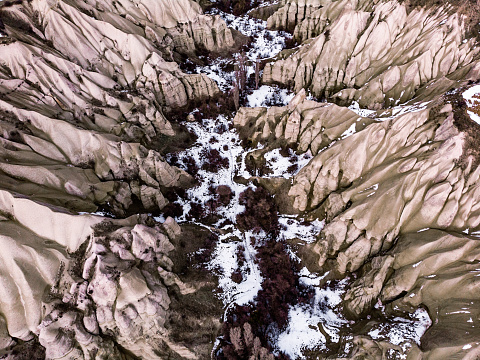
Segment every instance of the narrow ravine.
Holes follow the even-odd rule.
[[[262,287],[263,277],[258,265],[256,239],[268,238],[264,231],[244,231],[237,227],[237,216],[246,210],[241,203],[241,195],[247,188],[256,189],[256,185],[247,179],[259,174],[248,172],[245,160],[249,153],[262,148],[261,143],[255,148],[246,149],[232,123],[235,112],[220,115],[214,118],[208,116],[198,121],[183,121],[183,125],[198,137],[196,143],[185,151],[169,155],[168,162],[196,175],[198,185],[186,191],[186,196],[175,201],[181,208],[181,213],[174,217],[179,224],[192,223],[210,230],[219,236],[211,259],[207,265],[209,269],[219,276],[218,295],[223,302],[225,309],[224,322],[234,307],[252,303]],[[342,315],[342,297],[350,280],[348,277],[340,281],[325,280],[330,274],[315,274],[302,267],[298,274],[301,286],[310,289],[311,297],[308,301],[291,306],[288,313],[288,324],[282,329],[275,328],[269,339],[276,355],[283,354],[292,359],[304,357],[304,352],[309,350],[321,353],[329,350],[328,343],[344,344],[343,352],[347,354],[352,337],[345,329],[353,325]],[[274,57],[285,47],[285,40],[292,36],[283,32],[266,30],[266,22],[246,16],[236,16],[213,9],[214,14],[220,14],[229,26],[248,36],[253,36],[253,43],[245,54],[247,60],[247,77],[255,73],[255,61]],[[411,319],[391,318],[387,324],[380,323],[369,332],[370,337],[377,339],[387,339],[397,346],[408,340],[417,342],[428,327],[430,321],[425,311],[418,310]],[[280,231],[276,241],[299,239],[304,243],[314,242],[324,225],[323,221],[306,222],[293,216],[279,214]],[[309,162],[312,156],[309,152],[297,157],[291,149],[288,157],[283,156],[280,149],[274,149],[263,155],[271,172],[265,176],[290,178]],[[286,106],[294,96],[289,90],[263,85],[256,89],[250,89],[245,98],[247,107],[270,106]],[[204,73],[216,81],[222,91],[227,93],[232,88],[235,77],[234,71],[227,71],[240,55],[236,53],[233,58],[216,58],[207,66],[197,66],[195,72]],[[359,108],[354,104],[351,109],[365,116],[373,113]],[[294,261],[300,261],[295,251],[287,245],[288,252]],[[217,352],[220,342],[218,338],[213,353]],[[191,118],[201,110],[195,109],[191,114]],[[354,133],[347,131],[345,137]],[[381,310],[382,304],[378,304],[377,309]]]

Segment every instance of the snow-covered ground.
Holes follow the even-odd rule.
[[[256,62],[276,56],[285,47],[285,40],[292,37],[292,35],[282,31],[271,31],[266,29],[266,21],[252,18],[247,15],[240,16],[236,16],[214,9],[211,13],[220,15],[226,22],[229,27],[239,31],[244,35],[252,37],[252,44],[245,53],[247,72],[247,78],[255,73]],[[208,66],[197,66],[196,72],[205,74],[215,80],[222,91],[228,91],[233,87],[234,79],[234,72],[225,70],[229,64],[231,68],[241,54],[235,54],[233,59],[218,58],[214,60]],[[270,104],[286,104],[293,98],[294,94],[290,91],[286,89],[281,89],[276,86],[262,85],[251,93],[247,95],[247,106],[252,107],[266,106]]]
[[[339,332],[341,327],[348,323],[342,316],[336,308],[341,302],[347,280],[341,282],[332,289],[319,287],[320,282],[328,273],[320,276],[312,274],[304,267],[300,273],[300,280],[303,284],[315,287],[315,293],[312,306],[298,305],[290,309],[289,316],[289,324],[286,330],[279,335],[278,340],[278,348],[293,359],[301,358],[303,349],[313,348],[325,350],[327,342],[339,343],[340,337]],[[329,338],[325,338],[324,332]],[[322,332],[319,327],[322,327],[323,333]]]
[[[256,250],[250,239],[263,235],[240,231],[236,226],[236,218],[244,209],[239,200],[239,195],[249,187],[255,188],[253,184],[244,185],[236,182],[236,176],[248,178],[256,174],[249,174],[245,165],[245,158],[249,152],[262,149],[262,144],[253,149],[244,149],[236,131],[229,128],[233,119],[222,115],[214,119],[204,119],[200,122],[187,122],[183,124],[199,137],[193,146],[181,153],[175,155],[178,159],[177,164],[185,169],[193,161],[198,168],[199,185],[187,191],[187,200],[177,200],[183,209],[183,214],[175,219],[180,223],[191,222],[210,229],[220,236],[208,267],[219,275],[220,296],[227,312],[234,304],[245,304],[253,300],[260,289],[263,279],[255,260]],[[300,281],[305,285],[314,288],[314,299],[310,303],[295,306],[290,309],[288,327],[274,339],[277,351],[283,351],[293,359],[302,358],[302,351],[310,348],[325,349],[327,342],[340,342],[340,328],[350,324],[342,316],[339,306],[349,279],[345,279],[333,287],[320,287],[321,280],[328,274],[314,274],[303,268],[300,274]],[[267,30],[265,21],[251,19],[247,16],[237,17],[217,11],[229,25],[254,39],[254,44],[246,54],[248,74],[253,74],[256,59],[275,56],[284,46],[286,34]],[[310,152],[299,156],[290,150],[289,157],[282,156],[279,148],[265,153],[266,166],[272,171],[265,176],[291,178],[312,159]],[[304,243],[312,243],[325,225],[323,221],[306,222],[293,216],[280,215],[279,221],[281,226],[279,241],[297,239]],[[379,325],[379,331],[372,330],[372,336],[387,339],[415,341],[423,333],[426,321],[421,313],[417,318],[398,320],[399,326],[390,327]],[[286,105],[294,95],[286,90],[264,85],[247,96],[247,103],[249,107],[263,106],[273,103]],[[228,186],[233,194],[229,204],[221,204],[214,210],[220,219],[207,222],[191,213],[192,203],[200,204],[206,209],[216,195],[214,189],[221,185]],[[229,91],[235,76],[228,63],[234,60],[218,58],[208,66],[198,67],[195,71],[205,73],[217,82],[222,90]],[[208,167],[208,153],[215,150],[226,160],[217,172]],[[376,112],[364,111],[354,104],[350,108],[361,116],[375,116]],[[343,137],[353,134],[355,130],[354,126],[344,133]],[[241,272],[241,278],[233,282],[232,275]],[[294,259],[298,259],[290,247],[289,252]],[[413,338],[411,328],[415,329]]]
[[[479,124],[480,124],[480,85],[475,85],[467,90],[462,94],[469,108],[467,111],[472,120]],[[472,107],[476,107],[477,112],[472,111]]]
[[[307,152],[301,155],[297,155],[293,150],[289,149],[289,156],[285,157],[280,153],[280,148],[276,148],[264,154],[264,156],[266,163],[266,167],[270,169],[271,173],[263,176],[266,177],[280,177],[289,178],[297,174],[299,170],[305,166],[313,157],[310,151]]]
[[[355,100],[348,108],[353,111],[359,115],[359,116],[372,118],[379,121],[383,121],[387,120],[392,119],[401,115],[408,113],[420,111],[426,108],[429,102],[418,103],[410,105],[398,105],[386,110],[379,111],[360,108],[359,104]]]

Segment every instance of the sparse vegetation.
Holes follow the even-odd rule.
[[[277,207],[271,195],[262,187],[257,187],[254,191],[250,187],[240,195],[240,204],[245,206],[245,211],[238,215],[236,219],[238,228],[242,230],[252,230],[257,233],[263,230],[268,234],[273,235],[277,235],[279,230],[278,214]]]
[[[218,9],[228,13],[232,13],[235,15],[241,15],[258,6],[263,2],[259,0],[219,0],[215,5]]]
[[[273,348],[270,340],[275,337],[275,333],[285,329],[288,321],[288,314],[290,306],[308,301],[312,298],[313,294],[309,289],[302,286],[299,281],[297,264],[292,261],[286,250],[286,245],[271,238],[264,243],[258,250],[258,264],[264,280],[262,284],[262,288],[252,302],[244,306],[237,306],[227,314],[227,319],[223,326],[223,337],[222,346],[216,355],[218,359],[238,360],[249,358],[279,360],[289,359],[285,354],[273,355]],[[241,281],[241,274],[237,271],[232,274],[232,281]]]
[[[229,164],[229,160],[221,155],[219,151],[215,149],[209,149],[208,151],[204,151],[201,155],[204,160],[204,162],[202,166],[202,170],[213,172],[217,172],[223,168],[227,168]]]

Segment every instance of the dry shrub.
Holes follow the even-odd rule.
[[[246,13],[250,10],[260,5],[262,1],[258,0],[220,0],[215,4],[217,8],[225,12],[232,13],[238,16]]]
[[[229,159],[222,157],[219,151],[215,149],[208,149],[210,150],[205,150],[200,154],[204,160],[202,167],[203,170],[217,173],[220,169],[229,167]]]
[[[226,185],[221,185],[216,188],[215,192],[218,197],[218,199],[219,203],[225,206],[227,206],[228,205],[235,194],[234,193],[230,187]]]
[[[231,276],[232,281],[233,281],[238,284],[242,282],[243,280],[243,276],[241,270],[238,269],[234,271]]]
[[[269,234],[274,235],[278,234],[279,229],[277,205],[275,203],[272,196],[263,187],[258,187],[254,190],[248,188],[242,193],[241,193],[239,198],[240,204],[245,206],[245,211],[237,215],[236,219],[238,228],[242,230],[252,230],[257,233],[262,230]]]
[[[477,94],[473,96],[473,104],[469,106],[469,110],[476,114],[476,115],[480,116],[480,94]]]

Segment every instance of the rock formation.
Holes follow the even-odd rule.
[[[292,89],[296,94],[287,106],[243,107],[234,112],[215,81],[199,71],[222,76],[222,89],[240,78],[233,60],[225,58],[241,46],[220,15],[204,14],[200,4],[212,8],[221,4],[187,0],[108,0],[92,1],[33,0],[9,2],[0,6],[0,316],[0,358],[16,360],[22,357],[56,359],[197,359],[251,356],[272,359],[280,357],[273,340],[291,320],[291,311],[312,304],[341,314],[336,342],[325,324],[313,326],[325,339],[326,346],[310,356],[387,359],[407,356],[411,359],[477,358],[480,314],[478,277],[480,216],[480,124],[480,86],[480,49],[474,38],[468,38],[467,21],[452,7],[412,8],[396,1],[338,0],[285,0],[269,2],[248,13],[266,22],[235,18],[239,30],[250,21],[249,35],[262,27],[290,31],[298,45],[264,61],[263,83]],[[412,318],[422,309],[427,311],[432,324],[419,341],[397,343],[383,335],[380,321],[394,329],[399,320]],[[267,86],[253,90],[253,64],[258,48],[243,54],[245,77],[240,102],[275,89]],[[273,323],[255,324],[248,318],[259,311],[243,297],[251,288],[261,294],[265,318]],[[288,176],[270,175],[266,161],[287,152]],[[216,256],[228,258],[223,284],[217,279],[219,262],[204,263],[221,246]],[[278,314],[267,306],[283,299],[275,290],[292,295]],[[274,218],[270,228],[261,228],[251,220],[266,213]],[[185,149],[194,137],[186,129],[197,131],[199,142],[184,152],[168,154],[171,149]],[[317,291],[328,283],[328,295],[339,297],[334,307]],[[285,265],[285,275],[270,279],[279,263]],[[211,61],[204,54],[220,56],[210,67],[191,68]],[[258,200],[245,189],[262,185]],[[299,275],[291,254],[309,275]],[[238,285],[239,293],[228,293],[230,282]],[[187,126],[172,121],[184,113]],[[225,291],[222,305],[218,297],[219,288]],[[478,94],[465,102],[465,92]],[[263,30],[265,45],[272,34]],[[247,219],[253,226],[236,226]],[[270,42],[278,47],[286,38]],[[202,182],[197,188],[185,191],[196,182]],[[266,341],[257,328],[270,335]],[[291,163],[304,155],[302,164]],[[263,252],[262,262],[254,257]]]
[[[423,305],[427,308],[434,324],[422,338],[422,346],[411,351],[412,358],[445,358],[455,356],[475,356],[479,349],[468,344],[480,336],[476,330],[477,297],[476,270],[478,260],[476,252],[477,238],[462,234],[478,231],[480,225],[479,200],[479,161],[476,142],[478,127],[468,114],[476,110],[474,101],[465,105],[461,89],[438,98],[429,104],[399,116],[392,116],[391,110],[380,110],[362,118],[351,110],[334,105],[307,100],[303,89],[286,107],[240,109],[234,121],[242,136],[253,144],[262,143],[268,145],[259,151],[262,155],[273,148],[290,146],[301,152],[309,151],[315,156],[288,184],[288,197],[282,196],[285,184],[278,193],[280,201],[290,202],[294,210],[310,219],[325,219],[327,223],[314,244],[310,245],[302,253],[316,254],[314,268],[332,269],[339,274],[358,273],[358,279],[352,283],[344,298],[346,314],[356,320],[370,314],[379,303],[388,304],[385,311],[389,314],[409,313]],[[367,338],[357,338],[350,355],[381,353],[393,347]],[[279,188],[276,179],[262,179],[271,189]],[[448,341],[441,340],[447,335]]]
[[[314,155],[345,135],[348,130],[359,131],[375,120],[358,116],[353,110],[330,103],[321,103],[306,99],[305,90],[301,90],[287,107],[253,108],[241,108],[237,113],[233,121],[238,128],[242,137],[248,139],[254,146],[258,143],[265,143],[269,144],[268,150],[277,146],[294,146],[300,152],[310,151]]]
[[[478,49],[473,46],[474,40],[464,39],[465,30],[461,16],[442,8],[428,10],[416,9],[408,13],[405,6],[396,2],[381,2],[374,6],[369,2],[332,2],[305,17],[305,7],[297,5],[297,1],[291,1],[268,19],[272,27],[287,27],[289,23],[282,13],[297,10],[297,17],[304,20],[295,26],[295,38],[303,43],[299,47],[279,55],[277,60],[266,65],[263,75],[264,83],[277,83],[292,87],[297,92],[306,87],[317,98],[328,97],[340,104],[347,104],[356,100],[361,107],[374,108],[386,107],[406,102],[417,96],[420,88],[430,86],[434,81],[445,77],[451,81],[477,80],[479,71]]]
[[[10,5],[0,9],[6,35],[2,38],[0,66],[0,109],[3,138],[2,188],[31,195],[36,199],[82,211],[90,211],[103,204],[110,203],[112,211],[122,214],[128,209],[136,197],[145,208],[152,210],[161,208],[167,203],[159,188],[185,185],[189,178],[185,173],[166,164],[159,153],[139,145],[139,141],[147,143],[175,135],[174,129],[164,115],[164,109],[185,106],[191,100],[216,96],[219,92],[215,83],[204,75],[184,74],[171,59],[164,60],[165,52],[194,53],[196,48],[220,51],[231,46],[233,41],[230,31],[219,17],[202,15],[200,7],[193,1],[144,3],[69,4],[62,2],[51,3],[40,1]],[[196,27],[204,29],[202,34]]]
[[[4,248],[2,255],[2,297],[0,303],[0,310],[2,314],[2,348],[14,347],[19,341],[27,341],[38,335],[40,344],[45,348],[45,359],[63,359],[94,358],[98,359],[131,358],[129,354],[151,359],[163,359],[169,356],[179,356],[183,358],[196,358],[198,349],[187,343],[177,343],[170,338],[173,328],[182,323],[169,324],[169,317],[176,312],[170,309],[170,293],[175,293],[177,297],[191,296],[199,289],[199,284],[185,284],[173,271],[174,264],[169,256],[182,236],[180,228],[171,217],[162,224],[153,224],[146,216],[135,216],[122,220],[105,220],[102,216],[86,215],[70,215],[26,199],[15,197],[5,191],[1,191],[1,237]]]
[[[178,303],[188,303],[205,283],[186,284],[175,273],[187,254],[177,255],[175,249],[182,237],[180,228],[171,217],[161,224],[142,214],[122,219],[110,219],[95,215],[78,215],[77,212],[95,212],[99,207],[119,217],[136,211],[157,212],[169,202],[164,196],[172,187],[190,187],[193,179],[186,172],[168,164],[156,146],[179,134],[179,127],[170,123],[164,114],[193,102],[218,96],[219,90],[214,81],[202,74],[184,74],[173,60],[180,54],[196,56],[197,51],[227,52],[233,44],[232,33],[218,16],[203,15],[200,6],[192,1],[165,1],[156,2],[21,2],[1,7],[0,70],[0,200],[1,238],[3,242],[1,318],[1,355],[13,360],[21,351],[36,358],[69,359],[197,358],[209,353],[210,345],[198,339],[194,342],[176,339],[185,320],[171,321],[183,308]],[[211,319],[205,315],[199,320],[215,333],[220,313]]]

